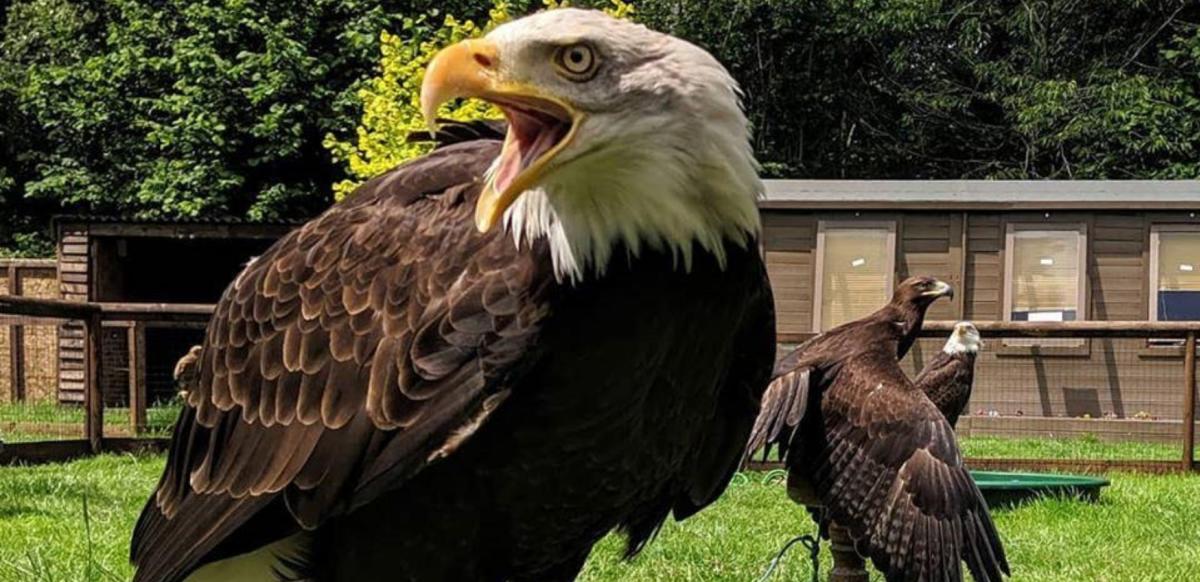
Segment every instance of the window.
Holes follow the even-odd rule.
[[[816,331],[823,331],[873,312],[889,300],[893,289],[895,250],[895,222],[837,222],[821,221],[818,226],[816,276],[814,327]]]
[[[1055,322],[1081,320],[1086,318],[1085,279],[1086,226],[1081,224],[1051,225],[1042,224],[1030,225],[1009,224],[1006,237],[1005,293],[1004,319],[1010,321]],[[1006,345],[1079,346],[1083,344],[1082,340],[1064,339],[1060,340],[1007,340]]]
[[[1200,320],[1200,227],[1184,225],[1155,225],[1151,231],[1151,303],[1149,307],[1150,319],[1154,321],[1181,321]]]

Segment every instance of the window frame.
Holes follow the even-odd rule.
[[[1182,232],[1193,233],[1200,233],[1200,224],[1190,223],[1152,223],[1149,228],[1147,261],[1147,322],[1158,322],[1159,267],[1160,245],[1161,239],[1159,234],[1163,232],[1174,233]],[[1173,357],[1183,357],[1183,351],[1185,340],[1181,339],[1147,339],[1145,347],[1139,352],[1139,356],[1146,358]]]
[[[1159,321],[1158,316],[1159,283],[1160,233],[1193,233],[1200,234],[1200,225],[1183,223],[1155,223],[1150,225],[1149,242],[1149,271],[1147,284],[1149,288],[1147,293],[1148,299],[1148,321],[1155,322]]]
[[[823,305],[824,294],[826,235],[829,230],[865,229],[886,231],[887,235],[886,241],[888,265],[885,271],[887,277],[886,288],[890,292],[896,284],[897,246],[897,220],[817,220],[817,226],[814,265],[813,288],[812,329],[814,333],[822,333]]]
[[[1013,287],[1015,244],[1015,233],[1027,231],[1066,231],[1079,233],[1079,242],[1077,260],[1077,271],[1078,283],[1076,300],[1077,304],[1075,321],[1090,321],[1088,253],[1089,249],[1088,223],[1084,221],[1072,222],[1006,222],[1004,250],[1004,267],[1002,284],[1002,321],[1011,322],[1014,293]],[[1003,342],[998,351],[998,355],[1081,356],[1090,356],[1090,342],[1086,339],[1081,339],[1079,345],[1016,345]]]

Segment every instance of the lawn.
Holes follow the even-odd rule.
[[[1093,438],[1060,439],[971,437],[960,439],[964,454],[969,458],[1123,459],[1132,460],[1176,460],[1181,454],[1179,444],[1129,442],[1106,442]],[[35,403],[0,403],[0,441],[19,442],[83,438],[84,411],[81,407],[58,405],[52,402]],[[147,431],[140,436],[168,436],[179,411],[179,403],[164,403],[147,408]],[[108,407],[105,411],[105,434],[109,436],[129,436],[130,428],[128,408]]]
[[[1200,572],[1200,476],[1153,476],[1117,473],[1097,504],[1051,498],[994,514],[1014,567],[1014,580],[1196,580]],[[156,481],[163,462],[161,456],[116,456],[110,455],[64,464],[25,468],[0,468],[0,580],[75,581],[126,580],[131,573],[125,559],[129,532],[145,498]],[[713,507],[682,524],[670,523],[643,554],[629,564],[619,560],[620,540],[610,537],[598,546],[581,579],[587,581],[752,581],[760,574],[779,547],[796,534],[813,532],[814,527],[802,511],[790,503],[779,483],[763,483],[761,473],[739,478]],[[785,559],[773,580],[808,580],[809,564],[799,545]],[[828,552],[822,554],[823,566],[828,568]]]
[[[973,436],[958,439],[964,455],[968,458],[1006,458],[1112,460],[1155,460],[1160,461],[1181,459],[1181,444],[1175,443],[1127,442],[1104,442],[1093,437],[1077,438],[1006,438]]]

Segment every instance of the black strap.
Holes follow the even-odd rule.
[[[779,565],[783,557],[796,543],[800,543],[808,549],[810,558],[812,571],[811,578],[812,582],[819,582],[820,559],[819,561],[820,543],[818,538],[809,534],[797,536],[788,541],[775,556],[771,561],[766,570],[760,577],[756,579],[756,582],[763,582],[768,579]]]

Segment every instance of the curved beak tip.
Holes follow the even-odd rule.
[[[939,282],[937,290],[939,295],[945,296],[949,298],[953,298],[955,292],[954,287],[947,283],[940,281]]]
[[[441,105],[453,99],[463,97],[477,97],[489,91],[498,57],[498,50],[493,43],[484,39],[470,39],[448,46],[437,53],[427,66],[421,87],[420,100],[421,111],[431,131],[437,131],[437,112]]]

